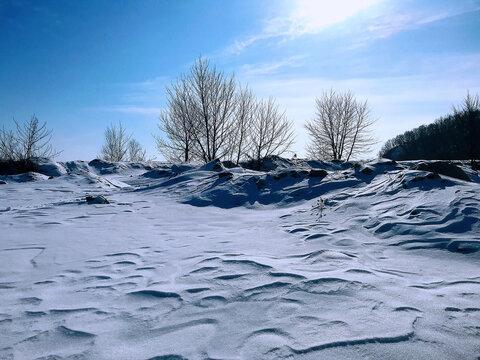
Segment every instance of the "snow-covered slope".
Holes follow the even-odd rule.
[[[393,162],[381,160],[368,163],[321,162],[270,158],[259,171],[240,167],[229,168],[217,161],[205,165],[108,163],[103,161],[58,163],[43,160],[40,172],[0,177],[0,269],[0,359],[15,359],[333,359],[476,359],[480,353],[480,178],[468,165],[437,162]]]

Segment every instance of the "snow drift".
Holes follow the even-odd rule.
[[[35,172],[0,176],[0,358],[37,359],[186,359],[377,358],[475,358],[480,350],[480,277],[477,269],[480,253],[480,177],[468,164],[424,161],[397,162],[382,160],[363,163],[292,160],[271,157],[259,169],[213,161],[207,164],[125,163],[41,160]]]

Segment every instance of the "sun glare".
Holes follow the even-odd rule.
[[[382,0],[338,0],[334,1],[302,0],[298,0],[293,15],[293,27],[295,27],[298,32],[305,33],[315,33],[327,27],[343,21],[353,16],[359,12],[381,1]]]

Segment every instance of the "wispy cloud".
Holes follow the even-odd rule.
[[[91,110],[106,112],[128,113],[132,114],[151,115],[159,115],[163,108],[157,107],[152,107],[130,106],[106,106],[104,107],[99,107],[91,108]]]
[[[243,76],[264,75],[276,73],[283,69],[290,68],[301,67],[307,57],[306,55],[296,55],[278,61],[256,64],[246,64],[241,66],[239,73]]]
[[[284,15],[265,19],[259,32],[241,40],[237,40],[226,48],[226,54],[240,54],[249,47],[262,41],[275,40],[279,42],[284,42],[296,39],[301,36],[318,34],[334,25],[341,24],[355,17],[359,21],[353,26],[339,29],[339,33],[348,33],[351,37],[359,39],[359,43],[374,39],[387,38],[397,33],[407,30],[415,29],[427,24],[463,14],[480,10],[478,1],[442,3],[434,3],[424,7],[418,6],[412,8],[411,3],[398,2],[390,0],[297,0],[292,7],[283,9]]]
[[[316,34],[331,26],[342,22],[362,11],[384,0],[337,0],[333,1],[327,0],[297,0],[292,8],[285,10],[285,15],[265,20],[261,31],[245,39],[236,41],[227,48],[227,52],[236,54],[240,53],[248,47],[262,40],[274,39],[275,38],[283,40],[290,39],[294,39],[300,36],[310,34]]]
[[[169,78],[162,76],[141,81],[128,83],[119,83],[107,84],[113,91],[119,94],[117,98],[112,101],[114,105],[110,105],[88,108],[90,110],[102,112],[107,112],[142,115],[148,116],[155,115],[156,118],[160,113],[165,102],[165,86],[169,84]]]
[[[387,38],[399,32],[420,28],[421,26],[439,21],[467,13],[480,10],[480,6],[473,4],[468,4],[468,6],[461,6],[453,4],[447,8],[443,7],[435,7],[423,9],[399,9],[392,7],[388,9],[384,9],[383,13],[376,14],[376,16],[369,19],[370,24],[367,27],[367,31],[365,35],[365,39]]]
[[[129,107],[135,108],[137,106],[149,108],[163,105],[165,96],[165,89],[170,81],[168,77],[160,76],[142,81],[123,84],[112,85],[122,89],[122,94],[119,102]]]
[[[159,88],[160,87],[164,87],[168,82],[168,77],[163,76],[160,76],[149,79],[142,81],[137,82],[129,83],[126,85],[134,89],[147,90],[154,90]]]

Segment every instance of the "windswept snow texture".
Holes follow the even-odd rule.
[[[478,174],[466,165],[378,161],[364,164],[271,159],[258,171],[226,166],[217,161],[204,165],[106,163],[102,161],[56,163],[43,161],[45,172],[0,177],[0,359],[470,359],[480,356],[480,182]]]

